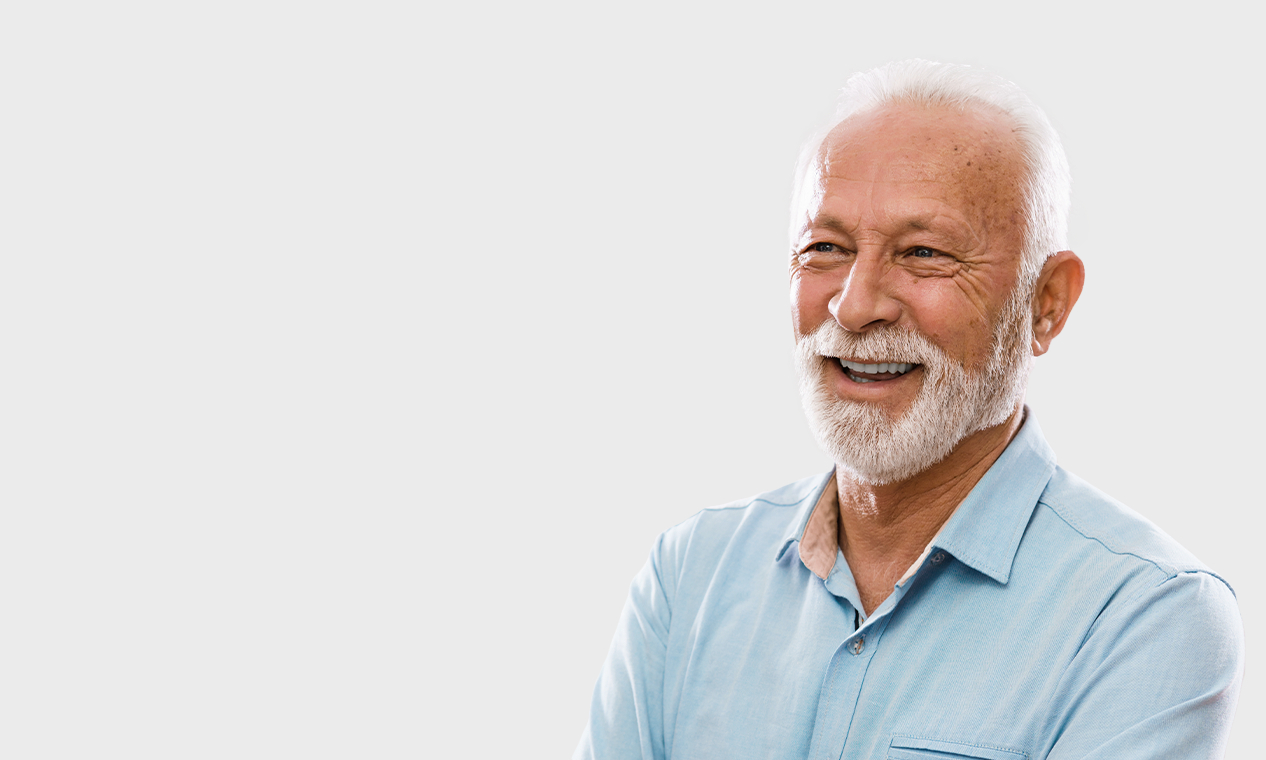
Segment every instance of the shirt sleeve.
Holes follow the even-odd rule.
[[[661,760],[665,759],[663,693],[664,668],[670,618],[670,586],[665,586],[662,557],[664,539],[661,535],[648,561],[634,579],[613,641],[593,695],[588,724],[573,756],[574,760]]]
[[[1063,678],[1055,703],[1050,735],[1055,739],[1048,760],[1221,759],[1239,691],[1243,660],[1243,629],[1233,594],[1221,580],[1205,572],[1183,572],[1141,592],[1127,602],[1109,605],[1101,614]]]

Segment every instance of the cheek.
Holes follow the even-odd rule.
[[[828,307],[832,294],[832,287],[821,278],[817,278],[793,271],[790,280],[790,303],[794,330],[797,336],[809,335],[827,319],[832,318]]]
[[[909,292],[907,298],[908,312],[916,324],[918,330],[957,360],[972,365],[988,355],[992,341],[992,328],[988,317],[974,300],[967,297],[951,280],[925,280]]]

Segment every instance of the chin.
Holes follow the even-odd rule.
[[[974,432],[972,415],[966,405],[953,401],[951,395],[929,392],[931,384],[926,381],[912,407],[895,419],[874,404],[838,399],[821,381],[802,391],[805,412],[819,444],[833,459],[839,467],[860,482],[881,485],[907,480],[943,460],[962,439]]]
[[[797,343],[796,357],[803,407],[817,441],[843,471],[862,483],[881,485],[908,480],[944,460],[968,435],[1006,422],[1022,402],[1032,361],[1028,300],[1014,297],[995,326],[991,354],[984,367],[973,372],[923,336],[909,329],[889,328],[859,335],[846,333],[831,319]],[[905,411],[893,417],[873,403],[842,399],[831,390],[828,356],[846,354],[892,356],[920,363],[925,367],[916,397]]]

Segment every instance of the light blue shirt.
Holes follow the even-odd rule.
[[[600,679],[576,758],[835,760],[851,758],[1023,760],[1027,758],[1220,758],[1238,692],[1243,656],[1243,628],[1228,585],[1152,524],[1061,468],[1030,414],[1018,434],[933,540],[921,563],[856,630],[860,598],[842,553],[823,579],[802,561],[800,541],[832,474],[813,477],[747,500],[705,510],[661,535],[633,586]]]

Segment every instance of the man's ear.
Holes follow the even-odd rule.
[[[1033,300],[1033,356],[1040,356],[1048,351],[1052,340],[1061,332],[1072,309],[1081,293],[1085,277],[1083,261],[1071,251],[1060,251],[1047,259],[1037,282]]]

